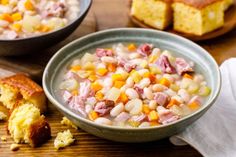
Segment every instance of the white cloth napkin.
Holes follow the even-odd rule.
[[[186,129],[186,130],[179,134],[171,137],[170,140],[173,144],[178,145],[184,145],[185,142],[192,146],[201,153],[204,157],[236,157],[236,58],[233,58],[226,61],[221,65],[220,69],[222,77],[222,88],[220,94],[215,103],[202,117]]]

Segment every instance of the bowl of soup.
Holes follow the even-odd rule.
[[[46,48],[52,45],[61,41],[71,34],[79,25],[85,17],[91,5],[92,0],[40,0],[42,1],[34,0],[22,0],[18,1],[12,0],[10,1],[5,1],[1,2],[0,7],[0,55],[5,56],[16,55],[20,55],[29,53],[33,53]]]
[[[207,111],[214,102],[218,95],[220,88],[220,73],[217,65],[213,58],[202,48],[190,41],[181,37],[164,32],[145,29],[129,28],[107,30],[88,35],[71,43],[64,47],[55,54],[49,62],[44,72],[43,81],[43,87],[50,101],[66,116],[73,122],[81,128],[88,132],[97,136],[111,140],[123,142],[144,142],[156,140],[173,135],[181,131],[200,117]]]

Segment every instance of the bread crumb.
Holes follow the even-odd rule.
[[[54,142],[54,147],[58,150],[61,148],[68,146],[74,142],[75,140],[73,137],[73,136],[70,131],[71,130],[67,130],[63,132],[60,132],[58,133],[56,138]]]
[[[6,136],[2,136],[1,139],[3,141],[7,141],[7,137]]]
[[[7,119],[7,115],[4,113],[0,111],[0,122],[2,120],[6,120]]]
[[[16,151],[19,150],[20,146],[19,145],[14,143],[15,144],[11,144],[10,147],[11,152],[12,151]]]
[[[64,125],[71,127],[75,129],[77,129],[79,128],[68,119],[69,118],[63,117],[61,121],[61,124]]]

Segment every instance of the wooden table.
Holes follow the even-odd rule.
[[[67,127],[60,124],[61,116],[59,112],[55,111],[55,108],[51,105],[49,105],[49,112],[47,118],[51,125],[52,131],[52,139],[41,147],[35,149],[31,148],[27,145],[21,145],[20,150],[16,152],[12,152],[9,150],[9,146],[12,142],[9,136],[7,142],[0,141],[0,156],[70,156],[160,156],[183,157],[197,157],[201,156],[196,150],[189,146],[184,146],[178,147],[174,146],[166,139],[154,142],[147,143],[133,144],[128,144],[113,142],[98,138],[85,132],[81,130],[70,129],[74,135],[77,140],[75,144],[60,151],[56,151],[53,147],[53,141],[55,137],[57,132],[67,129]],[[97,30],[102,30],[110,28],[123,27],[135,27],[130,21],[128,17],[128,0],[94,0],[94,2],[91,9],[95,14],[97,21]],[[217,39],[212,40],[199,43],[202,46],[209,51],[219,64],[220,64],[225,60],[231,57],[236,57],[236,30],[235,30]],[[5,133],[4,124],[0,124],[0,137]],[[48,59],[47,56],[46,58],[40,59],[41,65],[43,67]],[[26,57],[25,61],[32,59],[32,56]],[[22,60],[18,58],[14,58],[16,60]],[[42,71],[36,71],[36,72],[40,73]],[[35,71],[34,69],[31,71]]]

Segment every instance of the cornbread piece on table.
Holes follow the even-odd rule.
[[[11,152],[12,151],[16,151],[20,149],[20,146],[19,145],[14,143],[15,144],[11,144],[10,147]]]
[[[163,30],[164,29],[171,24],[172,20],[172,13],[171,4],[171,0],[133,0],[132,2],[131,11],[131,15],[137,19],[152,27]]]
[[[70,121],[67,117],[63,117],[61,121],[61,124],[64,125],[71,127],[75,129],[78,129],[78,127]]]
[[[73,136],[70,131],[71,130],[67,130],[63,132],[60,132],[58,133],[56,138],[54,142],[54,146],[57,150],[64,147],[68,146],[74,142],[75,140],[73,137]]]
[[[7,119],[7,115],[3,112],[0,111],[0,122],[2,120],[6,120]]]
[[[51,136],[51,132],[50,127],[45,118],[43,115],[40,115],[40,110],[34,105],[30,103],[23,103],[14,108],[14,109],[11,114],[8,121],[8,128],[9,132],[16,143],[28,143],[33,147],[39,146],[40,145],[48,140]]]
[[[232,0],[224,0],[224,10],[227,10],[232,4],[233,6],[234,1]]]
[[[33,104],[39,108],[41,112],[45,112],[47,107],[46,104],[46,98],[42,88],[25,75],[23,74],[17,74],[12,76],[1,79],[0,80],[0,88],[1,92],[0,101],[9,109],[13,109],[14,105],[16,105],[18,101],[23,101],[28,102]]]
[[[200,36],[207,33],[215,30],[223,26],[224,24],[224,1],[222,0],[174,0],[173,6],[174,14],[174,30],[185,33],[192,34]]]

